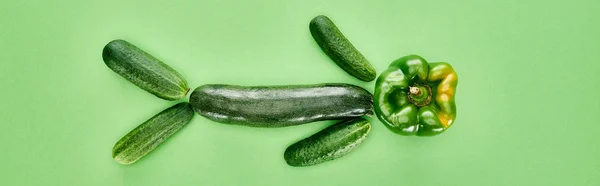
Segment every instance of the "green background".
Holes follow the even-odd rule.
[[[600,74],[600,0],[554,1],[478,1],[324,1],[133,1],[111,0],[90,2],[80,1],[29,1],[5,0],[0,3],[0,82],[2,102],[0,109],[0,185],[357,185],[600,185],[600,126],[597,118],[600,111],[599,86]],[[393,134],[374,117],[369,118],[374,127],[362,147],[345,157],[313,167],[295,168],[286,165],[282,155],[287,146],[333,123],[328,121],[286,128],[264,129],[218,124],[197,115],[189,125],[145,158],[130,166],[119,165],[111,157],[112,146],[123,135],[156,113],[176,103],[162,100],[136,87],[106,67],[101,59],[101,50],[106,43],[117,38],[128,40],[177,69],[188,81],[192,88],[209,83],[221,83],[245,85],[275,85],[338,82],[357,84],[373,92],[374,82],[365,83],[353,78],[340,69],[321,52],[308,31],[308,22],[318,14],[327,14],[381,73],[392,60],[408,54],[418,54],[430,61],[445,61],[451,63],[459,75],[457,94],[458,117],[452,128],[437,137],[409,137]]]

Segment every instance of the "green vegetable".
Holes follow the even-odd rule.
[[[284,154],[284,158],[289,166],[308,166],[317,164],[332,160],[344,156],[360,146],[362,142],[366,139],[371,127],[370,123],[366,120],[360,117],[341,122],[333,125],[315,134],[292,145],[287,148]]]
[[[458,80],[457,74],[453,69],[450,64],[442,62],[434,63],[429,63],[421,57],[416,55],[410,55],[398,59],[393,62],[386,71],[381,74],[377,80],[375,90],[375,112],[378,117],[389,129],[398,134],[407,135],[430,136],[439,134],[452,125],[455,120],[456,116],[455,92]]]
[[[193,111],[188,103],[184,102],[175,105],[157,114],[131,131],[119,140],[114,146],[112,151],[112,155],[115,160],[116,161],[121,164],[130,164],[135,162],[147,154],[190,122],[194,115]]]
[[[176,100],[184,98],[189,90],[186,80],[178,73],[173,69],[159,60],[128,42],[123,40],[113,40],[106,45],[103,50],[103,60],[108,67],[115,72],[139,87],[156,96],[168,100]]]
[[[324,53],[326,53],[338,66],[351,75],[361,80],[369,82],[376,78],[376,72],[373,66],[369,62],[350,42],[340,31],[330,19],[323,15],[319,15],[310,21],[309,27],[311,34]]]
[[[326,84],[281,86],[261,86],[249,87],[230,85],[211,84],[201,86],[194,90],[190,97],[190,103],[194,111],[207,118],[216,122],[249,126],[254,127],[282,127],[296,125],[323,120],[333,120],[372,114],[372,94],[360,87],[348,84]]]

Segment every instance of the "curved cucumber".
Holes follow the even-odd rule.
[[[323,15],[319,15],[310,21],[309,27],[311,34],[324,53],[326,53],[338,66],[351,75],[361,80],[369,82],[376,78],[376,70],[369,62],[350,42],[340,31],[330,19]]]
[[[175,105],[157,114],[131,131],[119,140],[114,146],[112,151],[112,155],[116,162],[123,164],[130,164],[135,162],[150,152],[190,122],[194,115],[193,111],[188,103],[184,102]]]
[[[356,119],[347,120],[333,125],[315,134],[292,145],[287,148],[284,154],[284,158],[288,165],[297,167],[314,165],[339,158],[347,154],[360,146],[362,142],[366,139],[371,127],[370,123],[366,120],[362,118],[354,118]]]
[[[211,84],[198,87],[192,93],[190,97],[190,103],[195,112],[211,120],[222,123],[235,124],[256,127],[282,127],[302,124],[316,121],[341,119],[372,114],[373,105],[372,94],[360,87],[348,84],[326,84],[279,86],[261,86],[249,87],[230,85]]]
[[[177,100],[185,97],[189,89],[186,81],[180,74],[170,67],[159,60],[128,42],[123,40],[113,40],[106,45],[103,50],[103,60],[108,67],[115,72],[139,87],[156,96],[168,100]]]

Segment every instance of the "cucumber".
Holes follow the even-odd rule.
[[[376,77],[376,70],[369,62],[350,42],[340,31],[332,21],[327,17],[323,15],[320,15],[311,20],[309,26],[310,32],[316,42],[320,47],[324,53],[328,55],[336,64],[349,74],[363,81],[369,82],[374,80]]]
[[[189,90],[186,80],[177,72],[170,67],[154,57],[128,42],[123,40],[113,40],[104,47],[102,56],[105,63],[110,69],[144,90],[160,98],[167,100],[176,100],[184,98]]]
[[[114,146],[112,150],[112,156],[118,163],[127,165],[135,162],[150,152],[190,122],[194,115],[194,113],[187,102],[182,102],[171,107],[157,114],[131,131],[119,140]]]
[[[373,114],[373,101],[372,94],[360,87],[348,84],[326,84],[304,85],[274,86],[258,86],[250,87],[218,84],[202,85],[195,89],[190,96],[190,103],[195,112],[211,120],[221,123],[243,125],[253,127],[283,127],[325,120],[334,120]]]
[[[288,165],[297,167],[315,165],[341,157],[349,153],[353,150],[359,147],[366,138],[371,128],[370,122],[360,117],[337,123],[319,132],[288,147],[284,154],[284,159]]]

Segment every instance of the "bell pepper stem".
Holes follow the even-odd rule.
[[[411,86],[409,89],[411,95],[417,96],[421,96],[423,92],[419,87],[417,87]]]
[[[409,101],[419,107],[425,106],[430,104],[432,96],[431,88],[429,86],[425,85],[416,84],[412,86],[409,86],[408,97],[409,97]]]

